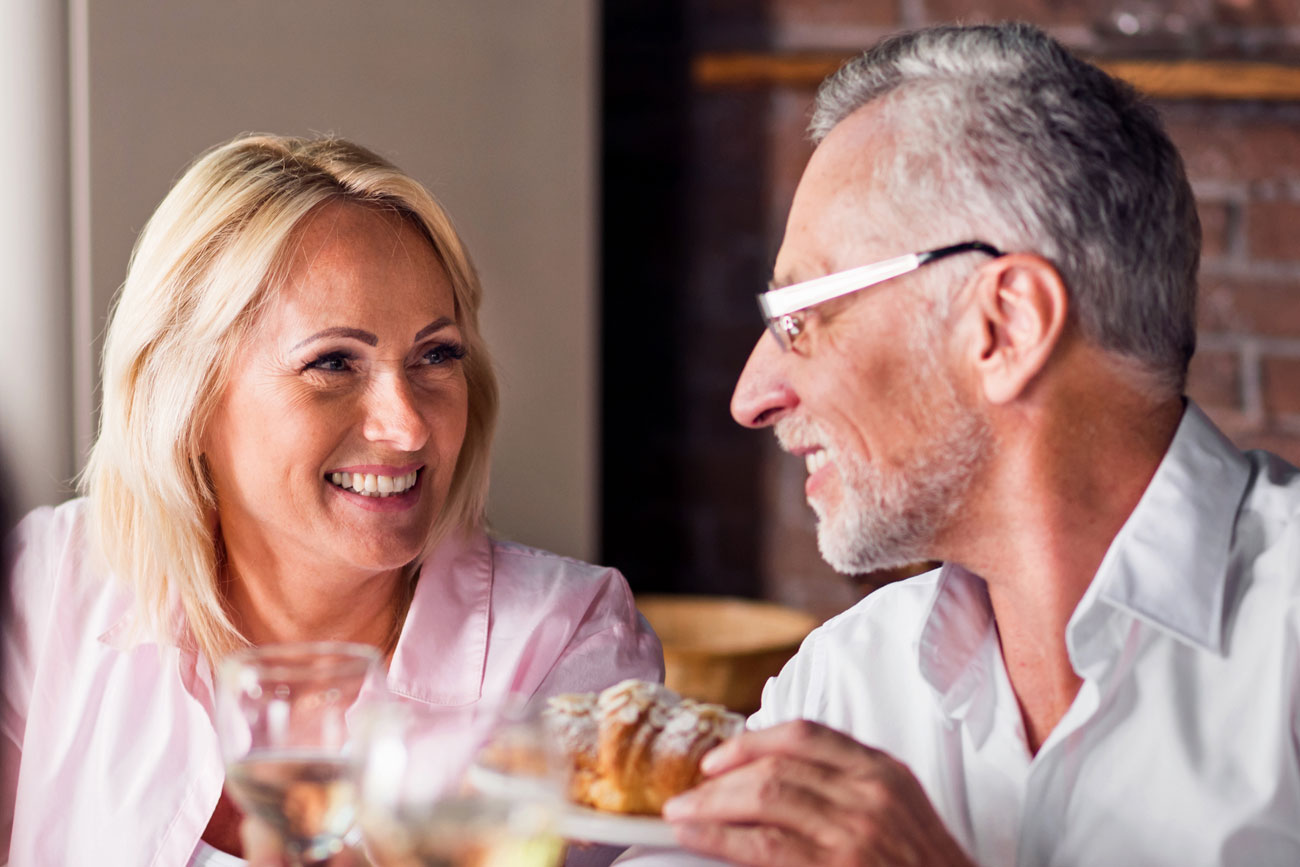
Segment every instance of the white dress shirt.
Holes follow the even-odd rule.
[[[1031,755],[1003,661],[984,582],[956,565],[880,589],[814,632],[779,676],[769,681],[751,729],[801,717],[820,721],[892,754],[912,769],[950,830],[980,865],[1300,865],[1300,474],[1268,453],[1240,454],[1193,404],[1188,405],[1175,439],[1132,515],[1117,535],[1066,629],[1069,660],[1084,683],[1070,708],[1036,754]],[[622,865],[709,863],[685,855],[629,853]]]

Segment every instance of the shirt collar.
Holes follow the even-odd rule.
[[[1088,623],[1098,602],[1129,612],[1187,644],[1222,654],[1223,648],[1224,610],[1229,556],[1238,511],[1250,477],[1249,462],[1190,400],[1173,440],[1141,499],[1109,548],[1086,595],[1072,617],[1066,639],[1089,632]]]
[[[918,639],[918,658],[921,675],[935,693],[941,710],[948,718],[965,720],[978,744],[986,736],[992,721],[991,690],[982,688],[993,674],[992,663],[995,657],[988,644],[997,640],[993,614],[984,580],[957,564],[947,562],[940,569]]]
[[[413,596],[389,669],[388,688],[395,693],[434,705],[457,706],[473,703],[481,697],[487,650],[493,572],[492,543],[480,528],[461,535],[450,535],[442,541],[421,568]]]
[[[1078,670],[1082,645],[1100,648],[1091,638],[1108,634],[1104,627],[1108,613],[1120,608],[1190,644],[1222,654],[1226,574],[1236,515],[1249,479],[1249,463],[1190,400],[1171,445],[1134,511],[1111,544],[1096,575],[1067,626],[1067,640]],[[979,689],[992,675],[985,643],[997,637],[985,581],[957,564],[947,563],[940,569],[917,643],[919,669],[948,717],[965,719],[976,728],[985,728],[990,710],[978,697],[991,691]]]
[[[188,620],[178,594],[173,591],[170,595],[166,609],[168,613],[164,631],[168,637],[165,641],[159,639],[158,632],[141,613],[135,603],[133,591],[127,589],[114,578],[113,583],[115,587],[122,588],[121,592],[112,594],[109,604],[118,610],[111,619],[113,624],[97,636],[99,642],[116,650],[126,652],[145,645],[155,645],[168,648],[181,646],[183,642],[179,637],[188,635]]]
[[[491,543],[485,532],[479,529],[446,537],[421,567],[414,593],[389,669],[387,685],[394,692],[429,704],[455,706],[472,703],[480,697],[485,666],[493,571]],[[122,609],[109,628],[97,637],[100,642],[117,650],[128,651],[147,644],[160,644],[153,631],[145,625],[126,595],[113,601]],[[187,635],[188,622],[178,598],[172,598],[170,632],[173,636]],[[165,647],[179,646],[174,639],[162,643]]]

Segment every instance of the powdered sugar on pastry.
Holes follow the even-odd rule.
[[[743,717],[720,706],[683,698],[660,684],[632,680],[621,682],[597,694],[570,694],[552,698],[544,715],[572,761],[571,798],[577,802],[612,812],[658,814],[667,799],[700,782],[699,760],[710,749],[743,729]]]

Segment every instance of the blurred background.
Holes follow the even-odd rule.
[[[483,275],[488,298],[483,318],[503,382],[503,416],[497,443],[490,517],[500,536],[621,567],[638,593],[701,593],[766,598],[827,617],[897,574],[839,577],[821,563],[802,491],[803,464],[780,454],[768,435],[737,428],[726,411],[731,387],[760,329],[752,295],[767,281],[795,184],[810,150],[802,133],[815,85],[842,60],[892,31],[938,22],[1024,18],[1152,94],[1188,164],[1205,231],[1200,340],[1189,391],[1241,446],[1266,447],[1300,463],[1300,0],[986,0],[454,0],[201,0],[177,5],[125,0],[6,3],[0,10],[0,162],[7,170],[0,210],[0,314],[8,326],[0,347],[0,438],[14,466],[13,500],[23,509],[65,499],[94,432],[99,339],[136,235],[173,180],[205,148],[244,132],[335,133],[368,145],[423,180],[449,207]]]

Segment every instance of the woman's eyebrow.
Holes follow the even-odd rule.
[[[306,338],[293,346],[290,351],[294,351],[307,344],[323,338],[336,337],[345,337],[354,339],[371,346],[376,346],[378,342],[376,335],[361,329],[339,326],[322,330]]]
[[[455,321],[452,318],[443,316],[423,328],[413,337],[413,342],[417,342],[425,337],[446,327],[455,325]]]

